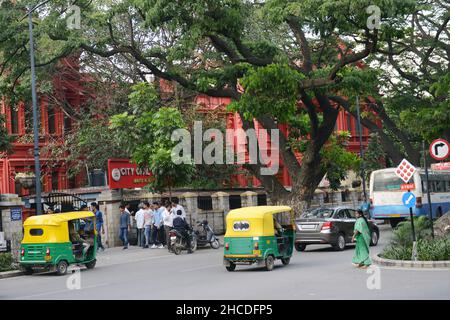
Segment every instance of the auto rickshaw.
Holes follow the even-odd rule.
[[[275,260],[279,258],[284,265],[288,265],[293,252],[295,237],[295,223],[293,210],[287,206],[254,206],[231,210],[226,217],[226,233],[224,239],[224,264],[228,271],[234,271],[237,264],[243,264],[250,265],[256,263],[265,267],[267,271],[273,270]]]
[[[76,212],[38,215],[27,218],[23,224],[24,230],[24,237],[21,243],[20,267],[28,274],[32,274],[36,270],[55,272],[59,275],[66,274],[69,264],[85,265],[89,269],[94,268],[96,263],[97,239],[95,228],[95,216],[92,212],[86,211]]]

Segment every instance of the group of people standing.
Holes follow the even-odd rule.
[[[169,231],[174,227],[173,220],[179,216],[183,219],[185,219],[186,215],[185,209],[175,200],[171,202],[169,201],[162,203],[156,201],[151,204],[147,201],[142,202],[139,206],[139,210],[135,213],[134,218],[136,222],[137,232],[137,245],[143,248],[168,248],[170,251],[170,246]],[[128,249],[128,233],[131,229],[131,214],[124,204],[119,207],[121,212],[120,221],[120,238],[124,245],[124,249]]]

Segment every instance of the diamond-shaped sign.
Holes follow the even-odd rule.
[[[404,159],[403,159],[395,171],[395,174],[400,178],[406,183],[408,183],[408,182],[416,171],[417,170],[408,160]]]

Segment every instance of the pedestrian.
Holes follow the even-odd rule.
[[[169,252],[171,252],[170,239],[170,229],[172,229],[173,225],[173,218],[174,218],[172,213],[171,208],[172,207],[170,202],[166,202],[164,207],[163,214],[164,235],[165,243],[164,243],[167,248],[168,248]]]
[[[105,233],[104,228],[103,213],[99,210],[99,206],[96,202],[92,202],[91,205],[91,210],[95,215],[95,220],[96,226],[95,226],[97,234],[97,250],[101,249],[103,252],[105,249],[102,243],[102,237],[101,235]]]
[[[178,216],[177,215],[178,210],[181,210],[183,219],[186,219],[186,213],[184,207],[180,205],[178,199],[174,199],[172,202],[172,212],[174,216]]]
[[[140,209],[136,212],[135,216],[137,231],[137,245],[141,247],[145,247],[144,234],[144,224],[145,220],[144,213],[144,207],[142,202],[139,206]]]
[[[163,210],[164,210],[161,206],[159,202],[154,202],[153,205],[153,244],[151,248],[157,248],[161,249],[164,248],[162,241],[163,221]]]
[[[357,220],[356,220],[354,228],[354,233],[352,238],[352,242],[356,242],[355,253],[353,257],[352,262],[355,267],[367,269],[366,268],[371,265],[371,260],[369,254],[369,249],[371,238],[370,234],[370,230],[368,222],[361,209],[358,209],[356,213]]]
[[[183,211],[179,210],[177,211],[177,215],[173,220],[173,228],[177,230],[182,236],[185,239],[188,252],[189,253],[193,253],[191,246],[191,241],[188,232],[190,229],[190,227],[186,221],[182,216],[182,212]]]
[[[126,209],[124,205],[120,205],[119,207],[120,213],[120,224],[119,226],[120,230],[119,237],[123,243],[124,246],[123,249],[128,249],[128,233],[131,229],[130,218],[130,214],[124,209]]]
[[[145,244],[143,248],[149,248],[149,245],[151,241],[151,230],[153,223],[153,212],[150,207],[150,205],[148,201],[144,201],[143,206],[144,204],[144,226]]]

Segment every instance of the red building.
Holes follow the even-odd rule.
[[[0,193],[15,193],[21,195],[33,194],[33,189],[25,189],[16,177],[18,173],[34,172],[33,139],[33,127],[32,106],[21,102],[15,106],[10,106],[4,101],[0,101],[0,112],[5,115],[7,132],[14,137],[13,150],[9,155],[0,155]],[[44,152],[46,146],[52,143],[62,143],[65,135],[72,130],[72,120],[55,101],[55,98],[40,95],[38,100],[40,112],[40,130],[39,139],[42,186],[43,193],[55,190],[74,188],[84,185],[84,174],[69,179],[67,172],[68,170],[64,155],[59,159],[50,159],[49,154]],[[75,109],[79,108],[89,97],[85,89],[85,83],[91,80],[79,72],[79,67],[75,59],[62,59],[53,79],[54,90],[56,99],[60,99]]]

